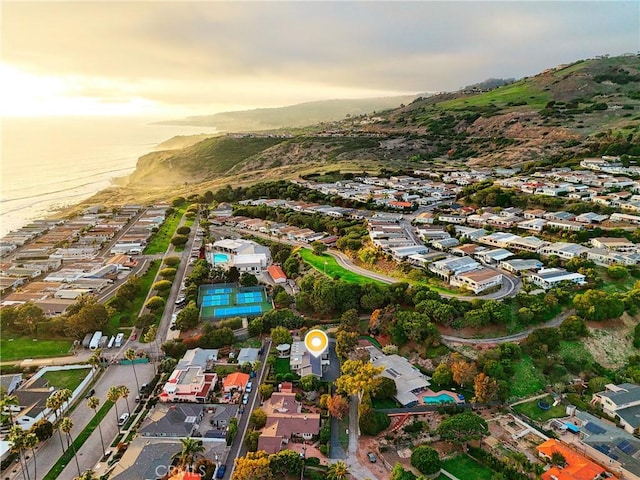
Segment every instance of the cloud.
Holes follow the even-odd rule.
[[[141,98],[170,107],[205,108],[209,105],[275,105],[344,95],[359,96],[454,89],[489,77],[529,75],[554,65],[600,54],[634,52],[640,48],[640,6],[635,2],[188,2],[4,2],[2,20],[3,62],[32,74],[75,79],[69,86],[70,93],[105,98]]]

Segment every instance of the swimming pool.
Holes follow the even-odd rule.
[[[223,253],[215,253],[213,257],[214,264],[223,263],[227,263],[229,260],[228,255]]]
[[[453,403],[455,403],[455,401],[450,395],[443,393],[440,394],[436,396],[434,396],[427,397],[427,396],[423,397],[424,403],[428,405],[430,404]]]

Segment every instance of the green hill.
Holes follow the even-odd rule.
[[[433,168],[451,162],[469,165],[517,165],[532,161],[558,163],[590,155],[640,153],[640,56],[630,55],[586,60],[546,70],[539,74],[491,90],[478,92],[478,88],[416,99],[405,105],[375,113],[352,114],[349,118],[299,129],[280,130],[275,134],[260,133],[222,136],[208,139],[181,150],[155,152],[141,158],[130,182],[130,187],[155,186],[176,186],[186,182],[211,187],[221,183],[250,182],[268,178],[291,178],[308,171],[340,168],[353,171],[382,168]],[[287,124],[297,117],[290,112],[323,110],[327,101],[253,112],[243,132],[260,125]],[[239,122],[245,111],[226,114]]]

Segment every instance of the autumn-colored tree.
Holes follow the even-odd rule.
[[[462,359],[458,359],[452,363],[451,367],[452,377],[454,382],[461,386],[468,385],[472,383],[477,373],[477,368],[476,370],[475,364],[468,362]]]
[[[264,451],[258,451],[256,452],[248,452],[245,457],[239,457],[235,459],[235,468],[231,480],[271,480],[273,476],[270,466],[270,462],[268,454]]]
[[[262,409],[258,408],[251,413],[250,418],[250,422],[255,428],[260,429],[265,426],[267,419],[267,414]]]
[[[331,416],[340,420],[348,413],[349,409],[349,404],[346,398],[341,395],[333,395],[327,399],[327,406],[329,413]]]
[[[335,351],[339,358],[344,359],[348,358],[350,353],[353,352],[358,343],[359,339],[359,335],[357,332],[353,332],[344,330],[337,331],[336,338]]]
[[[475,402],[485,403],[490,402],[496,398],[498,394],[498,382],[482,372],[475,377],[474,382]]]
[[[372,363],[361,360],[348,360],[343,363],[341,370],[342,375],[337,379],[335,384],[338,391],[344,392],[349,395],[356,395],[360,401],[365,392],[370,393],[375,387],[377,383],[376,379],[383,371],[385,367],[375,367]]]

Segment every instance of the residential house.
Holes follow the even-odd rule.
[[[227,375],[223,381],[223,390],[225,393],[229,393],[234,390],[243,391],[249,381],[250,377],[249,375],[241,372],[235,372]]]
[[[138,430],[141,436],[146,437],[162,437],[185,438],[190,437],[197,431],[205,413],[205,407],[201,405],[185,404],[158,404],[151,410]]]
[[[587,224],[597,224],[601,223],[609,218],[609,215],[605,215],[597,214],[593,212],[587,212],[576,216],[575,221]]]
[[[413,406],[419,403],[421,399],[416,395],[430,386],[430,379],[414,366],[405,358],[396,354],[392,355],[386,355],[375,347],[371,346],[365,348],[369,351],[371,363],[376,367],[383,367],[382,376],[392,379],[396,385],[397,392],[394,397],[399,403],[405,407]]]
[[[247,347],[245,348],[241,348],[237,356],[237,361],[239,365],[244,365],[242,364],[248,363],[252,364],[259,359],[260,352],[260,348],[253,348]]]
[[[549,228],[553,228],[562,230],[575,231],[580,231],[585,229],[584,224],[578,222],[566,220],[548,220],[546,226]]]
[[[540,239],[534,236],[529,236],[525,237],[519,237],[512,240],[508,241],[507,246],[512,249],[522,251],[534,252],[538,252],[541,248],[549,244],[549,242]]]
[[[282,269],[279,265],[270,265],[267,270],[275,284],[282,284],[286,283],[287,279],[286,275]]]
[[[208,373],[199,365],[184,365],[176,367],[170,377],[165,383],[159,398],[161,402],[183,402],[204,403],[208,401],[212,394],[218,377],[216,373]]]
[[[460,244],[459,240],[455,238],[444,238],[446,239],[432,240],[430,243],[431,246],[437,249],[444,251],[452,247],[454,247]]]
[[[329,352],[325,351],[322,356],[317,357],[308,351],[303,341],[295,341],[291,343],[290,356],[290,368],[292,372],[302,377],[309,375],[313,375],[319,378],[322,377],[324,367],[329,365]]]
[[[511,273],[515,274],[519,274],[523,272],[528,272],[538,270],[542,268],[544,264],[540,261],[535,259],[513,259],[509,260],[505,260],[500,262],[499,267]]]
[[[635,384],[627,383],[617,385],[611,384],[605,385],[605,391],[597,393],[593,397],[592,402],[601,405],[605,413],[616,420],[624,430],[632,434],[640,432],[640,386]]]
[[[501,248],[507,247],[510,241],[519,239],[520,236],[505,232],[496,232],[491,234],[480,237],[477,241],[483,244]]]
[[[486,264],[496,264],[503,260],[505,260],[515,255],[506,249],[498,248],[499,249],[486,250],[480,251],[475,253],[475,258]]]
[[[640,224],[640,216],[633,215],[620,213],[614,213],[610,216],[610,220],[613,222],[621,222],[635,224]]]
[[[567,270],[560,268],[544,268],[535,273],[532,273],[527,276],[530,282],[542,288],[547,289],[552,288],[564,282],[571,282],[579,284],[585,284],[585,276],[579,273],[568,272]]]
[[[481,265],[473,259],[469,257],[451,257],[443,260],[436,261],[429,265],[428,269],[440,277],[447,280],[452,276],[481,268]]]
[[[622,252],[635,251],[640,249],[640,245],[637,245],[630,241],[625,238],[601,237],[591,239],[591,244],[596,248],[617,251]]]
[[[564,465],[553,465],[541,475],[541,480],[592,480],[601,479],[618,480],[618,478],[596,463],[587,457],[581,454],[555,439],[549,439],[536,447],[540,456],[550,461],[555,453],[561,454],[565,461]]]
[[[563,242],[557,242],[543,247],[539,249],[539,253],[544,256],[550,256],[555,255],[564,260],[567,260],[578,257],[585,257],[589,249],[588,248],[578,244]]]
[[[463,273],[453,276],[450,280],[450,285],[473,291],[474,294],[478,294],[488,289],[502,285],[503,275],[500,273],[488,268],[482,268],[472,271]]]
[[[531,231],[540,232],[543,230],[547,223],[547,220],[539,218],[528,220],[518,223],[517,228]]]
[[[258,439],[258,450],[263,450],[270,454],[279,452],[285,446],[295,437],[308,441],[320,432],[320,413],[302,412],[302,402],[296,401],[296,394],[289,390],[273,393],[271,397],[263,402],[262,408],[267,416],[267,421]]]

